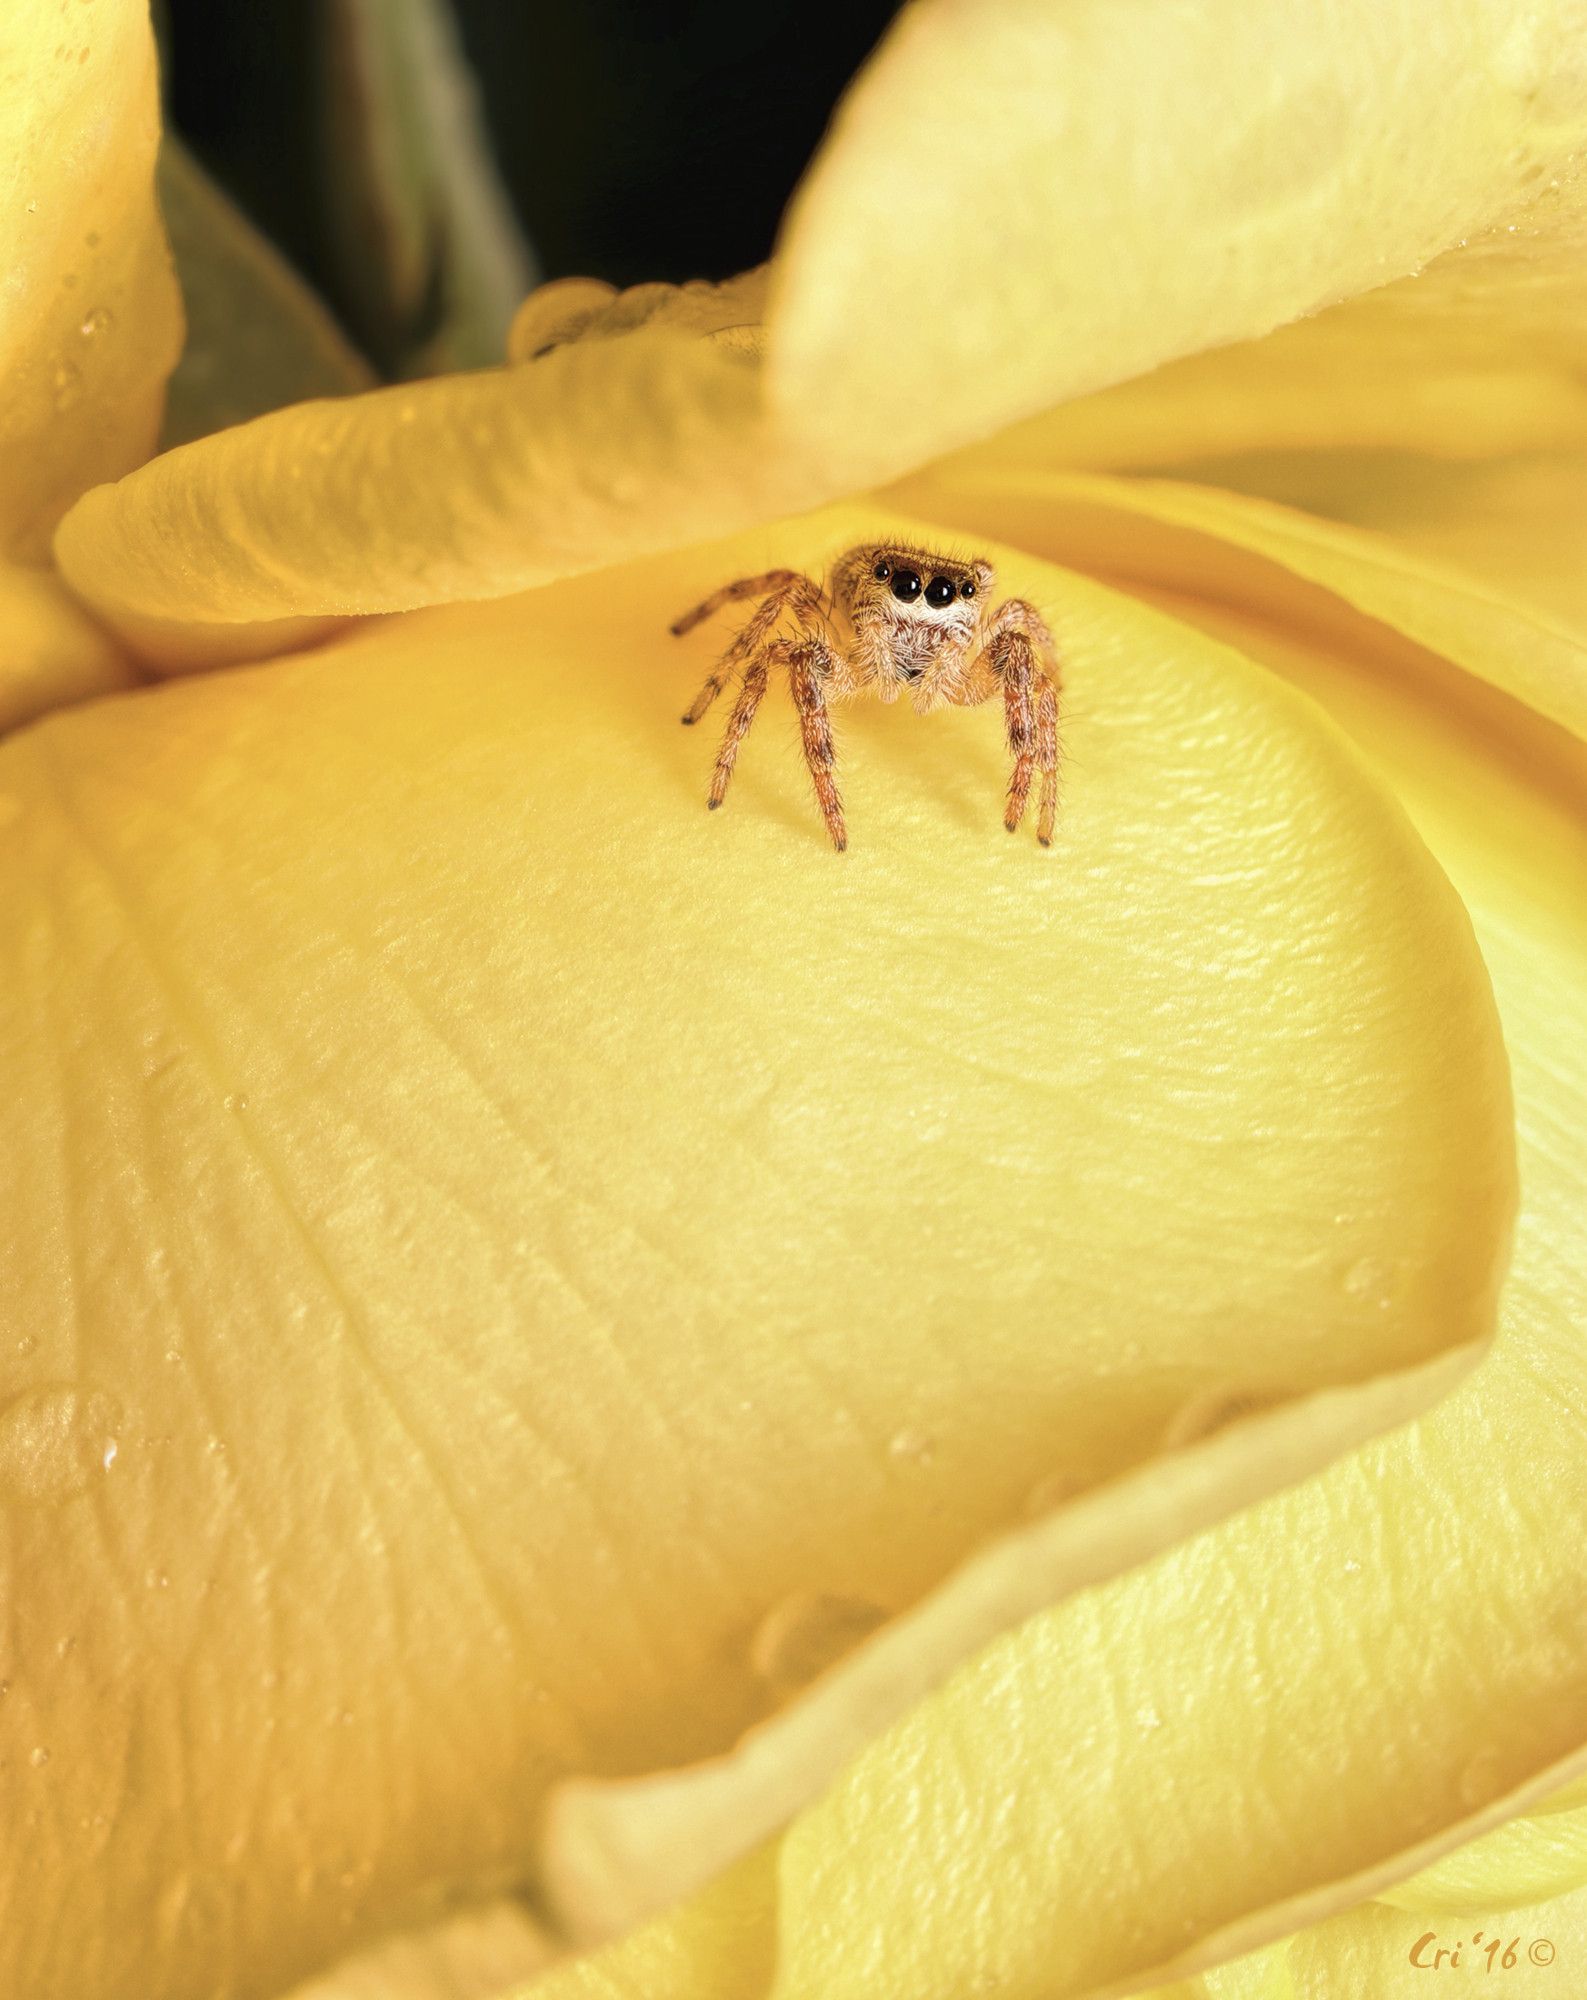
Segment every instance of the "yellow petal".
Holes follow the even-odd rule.
[[[1386,336],[1354,344],[1397,374],[1413,355],[1423,378],[1443,339],[1494,366],[1493,315],[1510,307],[1517,333],[1533,337],[1515,360],[1537,367],[1543,306],[1560,368],[1573,368],[1587,307],[1582,190],[1566,175],[1587,134],[1587,72],[1574,0],[1517,11],[1510,0],[1476,0],[1458,10],[1347,0],[1301,12],[1272,0],[1202,0],[1193,8],[1051,0],[927,0],[905,12],[840,109],[832,133],[795,200],[778,254],[770,312],[769,383],[773,399],[857,456],[868,446],[876,476],[1174,359],[1251,338],[1413,273],[1459,243],[1447,272],[1409,288],[1406,312],[1362,308]],[[1217,372],[1210,410],[1238,410],[1248,383],[1237,364]],[[1123,426],[1123,436],[1165,458],[1173,438],[1154,407],[1151,425]]]
[[[1463,1995],[1510,1992],[1525,2000],[1575,1992],[1587,1957],[1587,1892],[1580,1891],[1517,1910],[1478,1911],[1471,1917],[1434,1918],[1369,1904],[1289,1940],[1283,1966],[1288,1982],[1271,2000],[1340,2000],[1340,1995],[1370,1995],[1372,2000],[1423,2000],[1429,1989]],[[1244,2000],[1232,1992],[1227,2000]]]
[[[1069,661],[1072,768],[1059,846],[1004,835],[1002,717],[860,708],[840,719],[853,846],[828,853],[782,716],[756,730],[723,815],[701,809],[710,745],[675,721],[715,649],[666,639],[665,622],[732,570],[820,558],[879,524],[848,512],[499,604],[388,622],[314,655],[54,716],[0,747],[2,1038],[13,1055],[0,1117],[7,1511],[15,1560],[4,1754],[17,1779],[0,1989],[187,2000],[227,1980],[269,1991],[387,1931],[519,1882],[568,1884],[537,1846],[552,1787],[687,1767],[765,1723],[732,1803],[745,1849],[845,1754],[1014,1607],[1075,1588],[1314,1466],[1437,1391],[1484,1337],[1503,1265],[1512,1195],[1507,1076],[1464,913],[1402,819],[1314,711],[1219,647],[1067,573],[1010,558],[1003,578],[1050,609]],[[837,1604],[888,1620],[869,1643],[842,1617],[835,1665],[794,1611]]]
[[[383,612],[447,599],[494,596],[806,507],[896,474],[1035,410],[1214,344],[1242,340],[1396,277],[1483,229],[1527,231],[1525,257],[1471,252],[1449,282],[1480,298],[1543,290],[1581,235],[1575,185],[1547,186],[1587,130],[1587,76],[1573,54],[1574,7],[1552,0],[1517,23],[1509,0],[1476,0],[1432,32],[1421,9],[1344,0],[1297,28],[1292,8],[1228,0],[1178,13],[1092,0],[1055,9],[1045,0],[929,0],[904,12],[849,98],[793,207],[771,274],[764,359],[753,324],[764,274],[750,272],[726,291],[752,318],[722,325],[673,288],[646,287],[607,303],[555,289],[513,336],[519,367],[281,413],[170,455],[78,505],[56,542],[67,578],[103,614],[163,658],[169,626]],[[1564,351],[1583,315],[1559,305],[1557,341]],[[1412,346],[1447,314],[1416,314]]]
[[[894,489],[901,503],[962,529],[972,524],[1035,552],[1081,564],[1105,574],[1256,610],[1348,646],[1362,631],[1364,617],[1392,627],[1410,640],[1470,670],[1503,692],[1580,734],[1587,734],[1587,633],[1451,562],[1393,537],[1373,534],[1248,496],[1175,482],[1055,473],[1019,467],[996,445],[979,455],[901,483]],[[1579,530],[1569,516],[1553,540],[1562,556]]]
[[[1587,1174],[1579,1139],[1587,1117],[1587,751],[1511,706],[1498,729],[1480,688],[1423,654],[1414,677],[1367,629],[1344,655],[1276,632],[1267,619],[1202,609],[1195,616],[1327,702],[1402,796],[1471,908],[1495,983],[1515,1071],[1525,1201],[1496,1350],[1463,1389],[1414,1427],[1003,1641],[877,1745],[783,1840],[778,2000],[846,2000],[881,1963],[912,2000],[953,2000],[980,1981],[1012,2000],[1060,2000],[1171,1979],[1348,1905],[1504,1819],[1587,1763],[1587,1710],[1580,1673],[1587,1637],[1578,1555],[1587,1524],[1582,1435],[1587,1379],[1579,1328],[1587,1317]],[[1360,1977],[1305,1989],[1321,1996],[1391,1991]]]
[[[1587,1810],[1523,1816],[1438,1861],[1407,1882],[1382,1893],[1381,1900],[1403,1910],[1456,1916],[1498,1914],[1587,1888]]]
[[[20,725],[47,710],[136,685],[141,676],[122,650],[86,614],[50,571],[0,563],[0,733]]]
[[[0,23],[0,182],[7,190],[0,216],[0,268],[6,273],[0,321],[0,555],[40,557],[57,518],[83,490],[140,462],[152,449],[159,426],[163,386],[181,342],[180,310],[154,200],[153,177],[158,124],[155,60],[147,7],[138,0],[99,0],[95,6],[63,8],[50,0],[9,0]]]
[[[1398,548],[1438,562],[1442,576],[1460,575],[1509,603],[1543,613],[1587,645],[1587,455],[1555,451],[1455,465],[1423,454],[1316,451],[1301,453],[1258,452],[1192,463],[1179,476],[1196,482],[1264,497],[1391,538]]]

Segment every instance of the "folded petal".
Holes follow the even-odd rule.
[[[1587,1711],[1579,1674],[1587,1636],[1575,1554],[1587,1525],[1582,1439],[1587,1398],[1579,1331],[1587,1304],[1587,1174],[1578,1140],[1587,1112],[1587,921],[1580,889],[1587,878],[1587,755],[1553,729],[1514,717],[1503,735],[1462,677],[1435,669],[1418,685],[1274,632],[1263,620],[1207,611],[1205,621],[1328,702],[1398,789],[1468,902],[1495,982],[1515,1070],[1525,1198],[1498,1346],[1465,1388],[1410,1430],[1008,1639],[880,1744],[784,1840],[779,2000],[863,1992],[856,1968],[885,1961],[914,1995],[957,1995],[977,1976],[1011,1996],[1103,1993],[1172,1977],[1348,1906],[1517,1810],[1587,1763]],[[1307,1992],[1387,1992],[1361,1974]]]
[[[1299,1477],[1443,1391],[1483,1343],[1505,1259],[1513,1194],[1506,1064],[1464,912],[1395,807],[1316,712],[1223,648],[1065,572],[1010,558],[1003,580],[1050,610],[1069,664],[1072,772],[1059,847],[1010,842],[997,824],[1006,760],[994,709],[917,720],[872,705],[842,718],[853,847],[827,853],[796,751],[773,722],[750,739],[728,813],[700,809],[710,748],[675,722],[715,649],[665,638],[667,621],[732,571],[822,558],[879,525],[858,511],[506,602],[383,623],[323,653],[55,716],[0,747],[2,1038],[14,1054],[0,1112],[6,1358],[0,1470],[14,1558],[4,1752],[22,1787],[1,1861],[0,1988],[146,2000],[271,1991],[362,1944],[526,1880],[571,1922],[619,1922],[742,1851],[990,1632]],[[645,1850],[623,1906],[566,1831],[580,1798],[610,1852]]]
[[[1395,535],[1374,533],[1246,495],[1179,482],[1052,472],[1011,461],[1000,443],[896,485],[899,501],[960,529],[973,524],[1025,548],[1139,584],[1281,616],[1287,628],[1351,641],[1369,620],[1468,670],[1526,707],[1587,736],[1587,628],[1529,600],[1526,574],[1515,589],[1468,568],[1471,534],[1451,557],[1435,544],[1431,554]],[[1535,566],[1546,576],[1566,572],[1573,545],[1583,539],[1578,516],[1568,513],[1539,539]]]
[[[1587,299],[1581,252],[1587,228],[1572,162],[1587,136],[1587,75],[1580,8],[1570,0],[1517,12],[1509,0],[1428,6],[1417,0],[1343,0],[1322,9],[1277,0],[1214,0],[1170,10],[1146,0],[930,0],[907,10],[847,98],[794,203],[779,251],[770,314],[769,381],[773,400],[882,473],[1186,355],[1247,340],[1414,273],[1459,245],[1449,265],[1366,304],[1351,350],[1394,378],[1435,379],[1444,344],[1490,370],[1504,358],[1495,323],[1511,315],[1512,365],[1538,369],[1545,337],[1587,429],[1577,361]],[[1204,399],[1215,420],[1236,421],[1253,381],[1234,355]],[[1131,443],[1169,461],[1172,439],[1154,410],[1152,423],[1123,427]],[[1291,339],[1331,351],[1330,317]]]
[[[42,558],[55,522],[80,492],[139,463],[154,448],[165,382],[181,341],[180,309],[153,194],[158,108],[153,40],[144,0],[99,0],[96,6],[64,8],[49,0],[10,0],[0,19],[0,180],[7,192],[0,218],[0,441],[0,556]]]
[[[1446,273],[1417,293],[1399,348],[1418,353],[1459,296],[1476,352],[1515,299],[1549,297],[1553,346],[1568,360],[1582,322],[1580,276],[1581,201],[1565,163],[1587,135],[1587,82],[1574,0],[1548,0],[1518,22],[1508,0],[1473,0],[1458,10],[1360,0],[1300,14],[1285,0],[1222,0],[1190,10],[1092,0],[1055,8],[1045,0],[926,0],[904,12],[848,98],[792,209],[771,273],[764,339],[748,324],[689,338],[693,315],[654,312],[655,294],[567,312],[548,343],[515,337],[520,366],[329,405],[308,404],[172,454],[75,508],[56,545],[72,587],[161,658],[170,626],[342,615],[497,594],[744,526],[875,483],[1051,404],[1221,344],[1242,341],[1413,272],[1468,239]]]

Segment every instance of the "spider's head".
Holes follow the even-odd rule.
[[[877,639],[891,662],[899,688],[913,688],[917,706],[930,705],[928,685],[936,667],[955,668],[960,656],[973,642],[995,581],[995,570],[985,559],[962,559],[904,545],[873,545],[852,550],[842,561],[837,578],[838,594],[856,632]]]

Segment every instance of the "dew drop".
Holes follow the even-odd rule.
[[[43,1384],[12,1400],[0,1413],[0,1491],[15,1499],[48,1505],[80,1494],[104,1468],[107,1441],[113,1439],[120,1412],[115,1400],[103,1392],[66,1383]]]
[[[91,339],[107,330],[112,323],[112,316],[106,307],[94,307],[87,312],[80,323],[79,332],[84,338]]]
[[[249,1100],[246,1093],[229,1093],[223,1099],[223,1106],[227,1111],[235,1113],[248,1109]]]
[[[895,1459],[924,1465],[930,1463],[935,1456],[936,1442],[931,1435],[915,1429],[905,1428],[896,1433],[891,1439],[888,1446],[889,1454]]]
[[[64,413],[74,406],[81,397],[83,384],[81,371],[73,362],[61,361],[55,368],[53,377],[54,405],[57,412]]]
[[[785,1698],[805,1687],[881,1626],[889,1615],[882,1607],[870,1601],[827,1593],[804,1593],[784,1599],[763,1617],[750,1642],[750,1659],[754,1670],[778,1698]]]
[[[1153,1704],[1143,1702],[1135,1711],[1135,1719],[1139,1727],[1144,1731],[1153,1731],[1163,1726],[1163,1716]]]
[[[50,1752],[48,1748],[42,1745],[34,1748],[30,1754],[30,1763],[33,1768],[40,1769],[47,1765],[50,1760]]]
[[[1347,1575],[1357,1575],[1361,1573],[1363,1566],[1360,1560],[1354,1556],[1345,1559],[1342,1565],[1343,1572]]]

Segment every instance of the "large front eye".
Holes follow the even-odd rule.
[[[892,593],[897,600],[907,603],[912,602],[920,596],[922,587],[921,579],[918,572],[908,569],[899,569],[893,573],[892,584]]]
[[[956,595],[955,585],[945,577],[934,575],[925,591],[926,603],[936,608],[941,608],[953,602]]]

